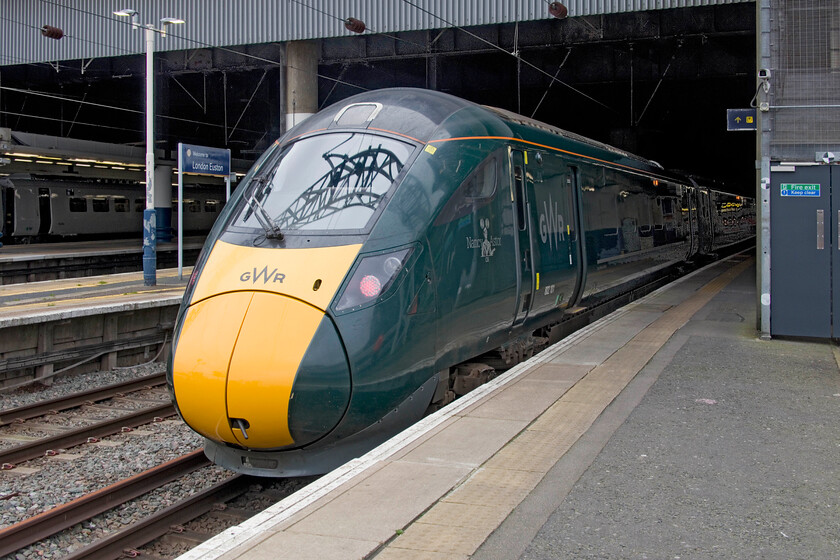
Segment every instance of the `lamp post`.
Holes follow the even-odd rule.
[[[144,286],[156,286],[156,218],[154,200],[154,170],[155,166],[154,117],[154,67],[153,63],[155,42],[155,33],[159,33],[162,37],[166,37],[166,29],[168,25],[186,23],[181,19],[165,17],[160,19],[161,27],[156,29],[153,24],[146,24],[142,26],[145,30],[146,78],[146,146],[145,167],[146,189],[146,205],[143,218],[143,262]],[[138,30],[142,25],[138,22],[139,13],[132,9],[123,9],[113,12],[115,16],[123,17],[131,17],[131,24],[133,29]]]

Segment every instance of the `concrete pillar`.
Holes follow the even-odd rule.
[[[154,180],[154,192],[156,223],[156,236],[158,242],[167,242],[171,241],[173,232],[171,224],[172,210],[171,206],[172,196],[172,166],[167,166],[159,165],[155,167]]]
[[[319,41],[295,41],[287,43],[286,48],[286,130],[290,129],[318,110],[318,81]]]

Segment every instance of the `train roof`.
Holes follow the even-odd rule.
[[[610,153],[627,160],[634,160],[638,163],[658,169],[663,171],[663,167],[659,163],[641,157],[621,149],[615,147],[534,119],[520,115],[511,111],[490,106],[484,106],[484,108],[498,115],[505,121],[534,129],[539,130],[600,150]]]
[[[290,140],[304,134],[335,128],[350,128],[354,127],[384,130],[408,137],[422,143],[428,142],[442,123],[461,109],[477,106],[473,103],[441,92],[416,88],[386,88],[362,93],[345,99],[328,107],[307,119],[287,133],[281,141]],[[356,110],[347,110],[355,105]]]
[[[538,144],[542,143],[547,147],[561,150],[604,163],[627,167],[675,181],[685,180],[665,171],[661,165],[628,152],[545,123],[503,109],[481,105],[441,92],[416,88],[387,88],[365,92],[345,99],[319,112],[288,132],[280,141],[285,142],[306,134],[337,128],[343,129],[356,127],[389,132],[423,143],[454,136],[480,136],[479,131],[485,131],[489,137],[496,133]],[[466,119],[449,119],[462,110],[471,110],[482,116],[483,126],[468,128]]]

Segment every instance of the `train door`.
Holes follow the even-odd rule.
[[[567,308],[571,308],[578,303],[581,297],[585,283],[587,268],[586,264],[585,251],[582,221],[582,194],[580,190],[581,173],[579,167],[569,166],[569,190],[570,218],[572,222],[567,229],[569,237],[569,265],[573,268],[574,278],[574,288],[566,302]]]
[[[40,218],[39,235],[46,235],[50,233],[51,223],[52,219],[51,212],[51,196],[49,188],[38,188],[38,195]]]
[[[38,233],[40,226],[40,221],[38,209],[37,195],[35,190],[29,187],[17,187],[13,189],[14,201],[12,213],[14,218],[12,235],[21,238],[22,242],[26,242]]]
[[[531,244],[534,275],[533,292],[530,314],[535,315],[566,307],[573,298],[579,283],[578,270],[579,257],[578,233],[574,192],[576,188],[576,169],[569,165],[565,158],[537,151],[523,152],[525,167],[525,197],[527,201],[529,236]]]
[[[697,187],[683,186],[681,204],[683,213],[687,219],[685,223],[688,240],[688,247],[686,256],[689,257],[697,252],[699,243],[698,236],[698,220],[696,200]]]
[[[14,226],[14,217],[13,213],[14,209],[14,191],[11,187],[2,189],[2,199],[0,199],[0,207],[2,210],[3,221],[0,229],[5,235],[10,236],[12,235]]]
[[[533,249],[533,230],[530,218],[531,211],[528,196],[529,188],[527,174],[527,153],[520,150],[510,149],[513,191],[512,196],[515,207],[517,233],[515,237],[516,243],[516,252],[518,256],[516,309],[514,316],[514,324],[521,324],[527,318],[533,302],[535,279],[535,253]]]
[[[710,253],[713,245],[714,229],[714,225],[712,220],[711,203],[709,191],[707,189],[699,188],[696,189],[697,211],[699,219],[698,230],[698,250],[702,253]]]

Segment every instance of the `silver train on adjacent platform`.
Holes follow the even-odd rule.
[[[29,176],[11,176],[0,180],[0,208],[3,217],[1,233],[3,243],[28,243],[53,239],[89,237],[128,237],[142,234],[143,211],[145,207],[145,190],[142,184],[125,184],[114,182],[74,181],[33,178]],[[210,230],[224,203],[224,191],[218,187],[188,187],[184,191],[184,233],[205,233]],[[172,228],[177,227],[177,205],[172,201]]]

